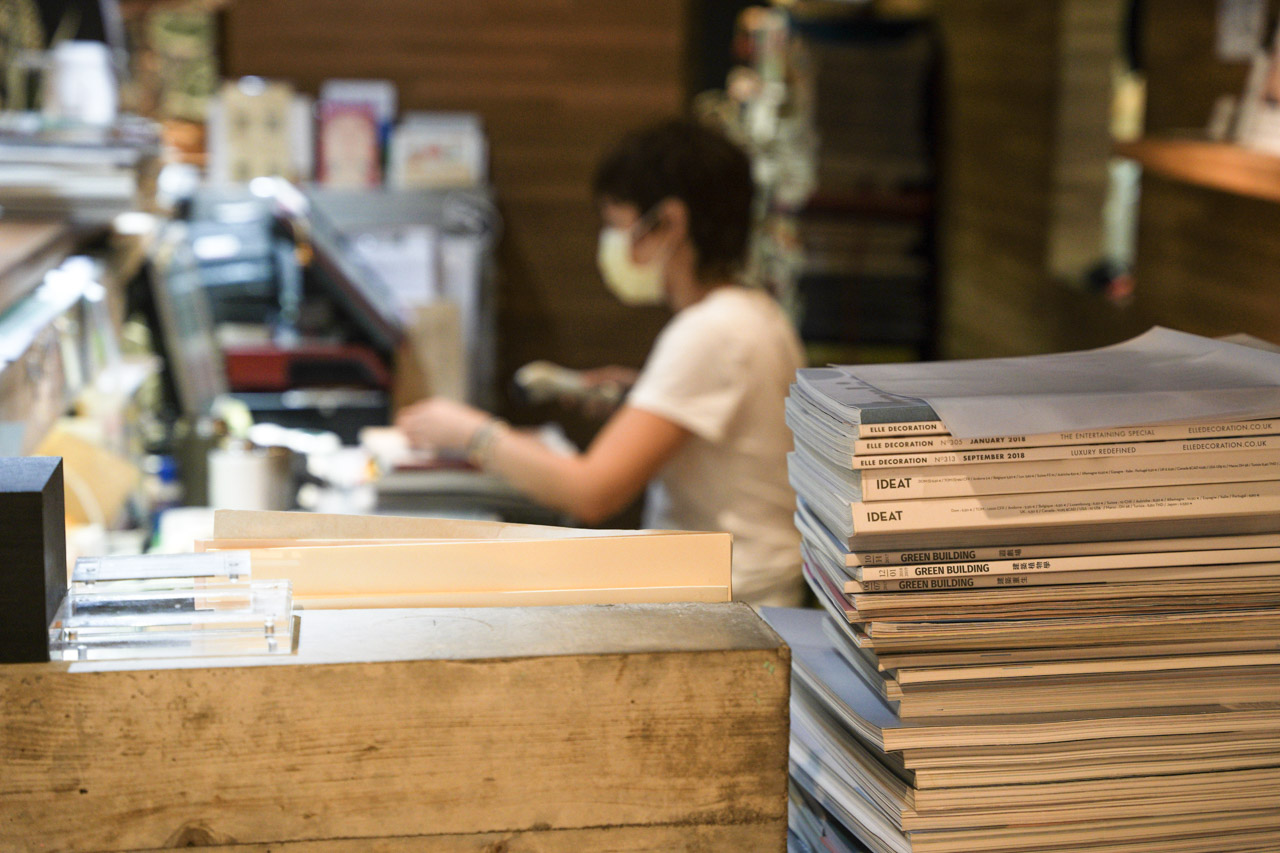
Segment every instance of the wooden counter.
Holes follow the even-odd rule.
[[[229,853],[382,851],[721,850],[785,850],[789,648],[744,604],[692,604],[442,610],[304,611],[296,655],[277,657],[4,665],[0,676],[0,849],[27,851],[148,851],[198,845]]]

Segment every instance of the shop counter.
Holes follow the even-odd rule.
[[[730,850],[785,850],[790,649],[749,608],[738,603],[517,608],[301,611],[293,653],[252,657],[0,665],[0,849],[8,851],[147,851],[193,846],[231,853],[342,853],[352,851]]]

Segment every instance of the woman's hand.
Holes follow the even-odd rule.
[[[580,376],[584,384],[584,390],[573,398],[561,400],[563,406],[571,407],[575,404],[589,417],[600,419],[607,417],[620,406],[629,390],[635,383],[638,377],[638,371],[633,368],[613,365],[581,371]]]
[[[579,373],[588,387],[593,388],[604,386],[614,386],[623,394],[634,385],[638,378],[638,371],[634,368],[615,365],[610,365],[597,368],[584,370]]]
[[[490,419],[490,415],[471,406],[441,397],[429,397],[401,410],[396,417],[396,426],[408,436],[411,446],[418,448],[433,448],[439,450],[464,450],[480,427]]]

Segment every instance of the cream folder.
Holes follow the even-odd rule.
[[[207,549],[249,549],[254,577],[291,580],[295,599],[309,607],[398,606],[489,606],[542,604],[728,601],[730,597],[731,536],[724,533],[664,531],[602,531],[432,519],[319,515],[306,513],[219,511],[215,516],[215,539],[203,544]]]

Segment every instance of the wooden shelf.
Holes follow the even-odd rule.
[[[75,249],[75,234],[73,229],[63,222],[17,221],[1,221],[0,226],[0,314],[37,287],[46,273],[64,260]]]
[[[1150,172],[1166,178],[1242,196],[1280,202],[1280,156],[1245,148],[1234,144],[1191,139],[1154,138],[1115,145],[1115,154],[1135,160]]]

